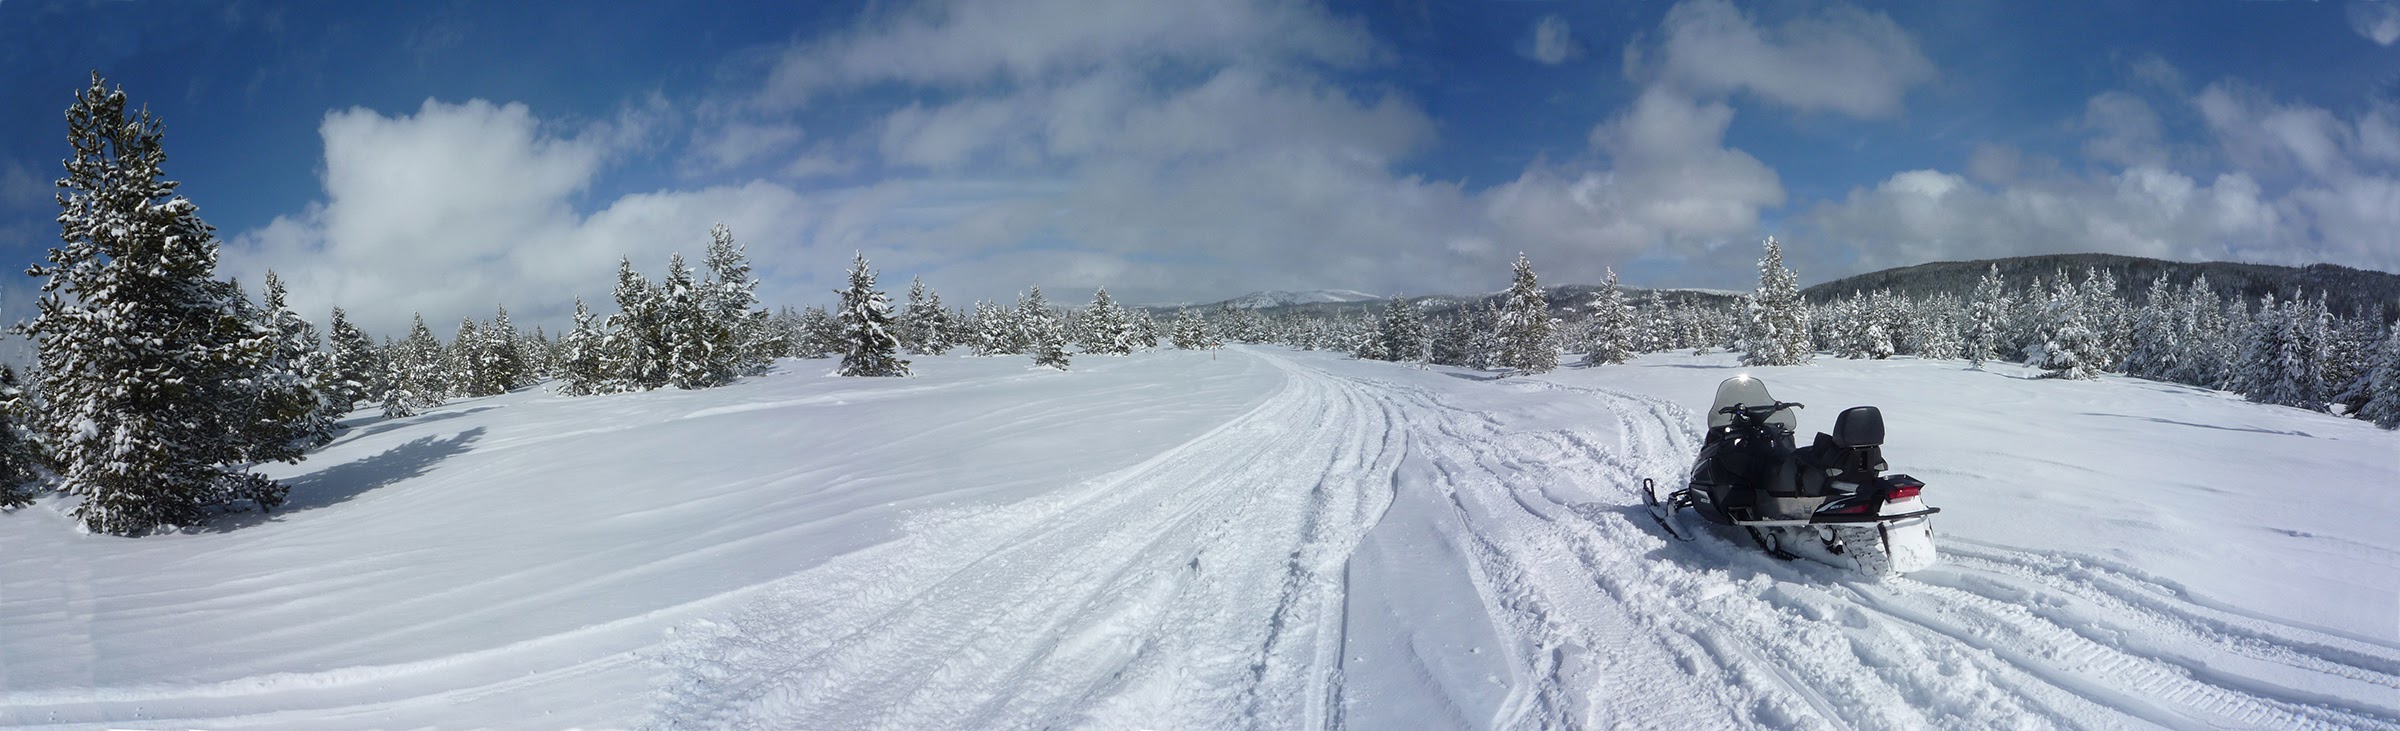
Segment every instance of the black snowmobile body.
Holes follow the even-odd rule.
[[[1926,517],[1940,511],[1917,500],[1924,483],[1902,474],[1887,475],[1881,448],[1885,430],[1880,410],[1871,406],[1852,407],[1838,415],[1831,433],[1819,433],[1809,446],[1794,446],[1798,404],[1773,400],[1760,380],[1744,375],[1721,383],[1699,454],[1684,487],[1661,500],[1652,481],[1645,480],[1645,497],[1660,525],[1679,538],[1690,538],[1670,521],[1675,512],[1688,507],[1712,524],[1743,527],[1762,548],[1780,557],[1795,558],[1792,548],[1814,541],[1835,555],[1871,550],[1880,556],[1853,556],[1851,562],[1874,574],[1898,573],[1931,564],[1933,551]],[[1872,540],[1874,547],[1857,545]]]

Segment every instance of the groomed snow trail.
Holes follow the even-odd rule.
[[[1289,372],[1283,391],[1254,410],[1192,441],[1101,480],[1013,506],[922,515],[904,537],[792,578],[729,618],[686,628],[664,655],[671,670],[657,725],[696,728],[1003,728],[1069,726],[1207,728],[1338,726],[1345,560],[1388,504],[1402,436],[1386,407],[1325,374],[1261,354]]]
[[[785,580],[735,614],[687,626],[657,656],[668,669],[653,725],[680,728],[1302,728],[1459,726],[1485,728],[2400,728],[2400,648],[2388,641],[2301,626],[2196,599],[2169,580],[2090,557],[1941,538],[1944,566],[1880,583],[1821,564],[1775,561],[1728,533],[1674,542],[1647,521],[1637,494],[1642,477],[1674,481],[1699,438],[1688,410],[1652,396],[1524,378],[1471,384],[1445,373],[1246,348],[1286,372],[1281,393],[1216,430],[1105,478],[1015,505],[920,514],[900,538]]]

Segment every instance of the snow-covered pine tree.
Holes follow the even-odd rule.
[[[1637,353],[1659,352],[1676,348],[1678,342],[1675,336],[1675,317],[1659,289],[1647,290],[1644,303],[1640,309],[1639,320],[1632,343],[1632,352]]]
[[[618,280],[613,294],[619,311],[606,319],[609,342],[605,350],[613,360],[610,368],[620,385],[610,390],[652,390],[669,383],[668,363],[670,347],[666,339],[660,293],[632,268],[629,258],[621,258]]]
[[[1128,314],[1110,298],[1104,287],[1096,289],[1093,302],[1085,309],[1076,337],[1077,343],[1087,354],[1128,355],[1135,349],[1134,335]]]
[[[1981,369],[1984,363],[1999,357],[2000,344],[2005,330],[2004,320],[2010,308],[2004,284],[1997,271],[1997,265],[1993,264],[1978,281],[1968,302],[1964,333],[1965,357],[1973,368]]]
[[[656,314],[665,348],[665,371],[668,383],[682,389],[710,388],[730,382],[734,378],[737,346],[733,326],[715,319],[708,307],[707,297],[695,275],[679,252],[671,255],[668,272],[656,291]]]
[[[2056,287],[2048,300],[2044,311],[2043,342],[2037,349],[2038,357],[2034,364],[2044,369],[2043,378],[2097,379],[2100,375],[2098,341],[2084,312],[2084,298],[2063,273],[2056,279]]]
[[[905,331],[908,336],[907,345],[909,353],[917,355],[941,355],[957,345],[953,340],[957,328],[951,322],[948,310],[944,308],[938,294],[927,289],[919,279],[912,278],[908,305],[904,313]]]
[[[14,367],[0,363],[0,510],[26,506],[40,493],[43,477],[40,467],[40,456],[36,449],[33,433],[24,426],[27,420],[28,397]]]
[[[1172,341],[1176,348],[1187,350],[1212,349],[1222,346],[1213,335],[1210,327],[1204,318],[1194,314],[1187,308],[1179,308],[1176,320],[1173,327]]]
[[[526,360],[526,375],[528,383],[536,383],[556,377],[558,372],[556,342],[547,333],[544,326],[537,323],[531,339],[521,344]]]
[[[581,396],[608,392],[617,383],[609,369],[606,336],[585,303],[578,297],[575,301],[574,328],[560,340],[560,393],[569,396]]]
[[[1591,333],[1581,365],[1588,367],[1606,364],[1625,363],[1633,354],[1634,325],[1632,313],[1619,287],[1618,280],[1612,268],[1605,268],[1604,283],[1588,307],[1591,317]]]
[[[443,348],[424,321],[421,314],[416,314],[408,337],[386,349],[384,361],[389,369],[384,380],[388,386],[381,400],[385,416],[393,418],[412,416],[421,410],[442,404],[447,393],[447,380],[442,362]]]
[[[1039,287],[1035,286],[1020,301],[1016,316],[1019,331],[1027,343],[1024,349],[1032,354],[1036,365],[1065,370],[1069,367],[1069,357],[1066,350],[1067,336],[1062,325],[1041,294]]]
[[[739,376],[764,374],[771,362],[774,336],[767,324],[771,315],[760,306],[745,247],[738,244],[728,226],[717,222],[710,230],[711,243],[703,260],[711,275],[703,285],[702,304],[709,323],[711,381],[721,385]]]
[[[2225,383],[2238,337],[2228,337],[2224,306],[2203,275],[2197,277],[2178,299],[2174,329],[2182,349],[2175,366],[2164,375],[2165,380],[2216,389]]]
[[[347,413],[361,404],[380,397],[384,391],[383,377],[385,369],[372,339],[348,320],[345,311],[339,307],[333,307],[329,324],[331,355],[325,382],[327,395],[337,413]]]
[[[489,380],[483,372],[484,361],[482,353],[486,345],[479,325],[472,317],[464,317],[449,344],[440,357],[444,374],[444,392],[446,396],[476,397],[494,395],[485,388]]]
[[[977,302],[971,321],[971,336],[968,343],[974,356],[994,356],[1010,354],[1009,348],[1016,330],[1012,313],[996,303],[987,300]]]
[[[2329,400],[2339,406],[2343,414],[2356,417],[2371,397],[2368,375],[2383,321],[2382,309],[2379,305],[2370,317],[2332,318],[2325,346],[2320,350],[2326,355],[2318,368]]]
[[[2156,380],[2165,380],[2180,367],[2179,361],[2185,349],[2177,323],[2181,299],[2176,297],[2165,274],[2154,278],[2147,289],[2146,300],[2135,310],[2129,327],[2131,331],[2126,341],[2128,349],[2120,367],[2121,372],[2134,377]]]
[[[1127,309],[1127,315],[1132,339],[1131,344],[1135,349],[1156,349],[1161,339],[1161,333],[1158,325],[1150,311],[1146,309]]]
[[[1554,344],[1553,333],[1557,325],[1548,310],[1547,302],[1527,257],[1521,252],[1512,267],[1512,286],[1504,296],[1504,306],[1494,328],[1498,343],[1498,365],[1525,374],[1545,373],[1556,368],[1559,354]]]
[[[1416,361],[1426,358],[1427,335],[1422,313],[1417,305],[1409,302],[1405,296],[1394,296],[1389,301],[1377,328],[1376,339],[1381,343],[1382,359],[1393,361]]]
[[[72,512],[92,532],[128,535],[201,521],[209,508],[247,501],[267,510],[283,502],[285,487],[243,466],[248,446],[236,437],[253,401],[260,327],[243,315],[249,304],[230,283],[214,279],[219,247],[210,227],[160,170],[164,155],[159,121],[146,110],[130,114],[126,97],[95,74],[66,112],[72,157],[65,160],[66,177],[58,181],[62,243],[28,273],[45,279],[35,318],[17,329],[36,344],[41,382],[31,424],[57,470],[60,490],[81,499]]]
[[[516,330],[504,306],[498,306],[494,319],[481,328],[485,343],[480,355],[484,363],[480,369],[487,381],[483,388],[493,393],[503,393],[533,382],[532,366],[526,341]]]
[[[2360,412],[2360,416],[2386,429],[2400,429],[2400,326],[2394,326],[2382,340],[2368,376],[2369,400]]]
[[[1766,253],[1759,262],[1760,284],[1751,303],[1743,346],[1745,350],[1743,364],[1753,366],[1783,366],[1807,364],[1813,355],[1810,348],[1808,315],[1800,296],[1796,274],[1785,267],[1780,242],[1769,236],[1764,243]]]
[[[313,326],[287,307],[285,286],[272,270],[266,273],[263,306],[252,315],[253,331],[260,336],[248,341],[248,399],[237,406],[245,412],[235,437],[244,445],[242,460],[298,463],[307,451],[332,440],[338,414],[319,386],[329,365]]]
[[[1924,340],[1918,354],[1922,358],[1930,360],[1947,360],[1959,358],[1965,348],[1958,327],[1959,313],[1955,300],[1945,295],[1934,300]]]
[[[2096,370],[2113,370],[2122,362],[2131,345],[2129,335],[2131,315],[2127,312],[2126,303],[2117,293],[2118,283],[2113,271],[2104,267],[2090,267],[2079,291],[2083,309],[2088,323],[2092,329]]]
[[[838,317],[841,327],[844,353],[839,372],[843,376],[885,377],[909,375],[909,361],[898,358],[900,342],[886,295],[875,287],[875,274],[861,252],[856,255],[848,277],[848,286],[840,291],[841,303]]]

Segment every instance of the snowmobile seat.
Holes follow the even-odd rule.
[[[1884,442],[1885,430],[1879,409],[1873,406],[1861,406],[1843,410],[1836,419],[1832,439],[1837,446],[1847,448],[1880,446]]]

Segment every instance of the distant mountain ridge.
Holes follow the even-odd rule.
[[[2382,309],[2387,320],[2400,313],[2400,275],[2327,264],[2314,264],[2302,267],[2222,262],[2181,262],[2108,254],[2061,254],[1996,259],[1929,263],[1883,270],[1842,278],[1805,288],[1802,295],[1809,301],[1818,302],[1883,288],[1918,299],[1938,294],[1966,297],[1984,273],[1996,266],[2002,278],[2017,287],[2038,277],[2047,282],[2063,271],[2079,282],[2092,270],[2108,270],[2117,279],[2118,295],[2137,300],[2155,278],[2164,274],[2173,285],[2185,286],[2204,274],[2210,286],[2221,298],[2238,296],[2251,301],[2271,292],[2280,299],[2324,296],[2336,314],[2357,315]]]

